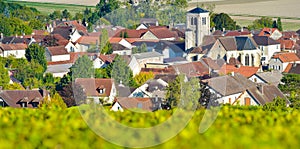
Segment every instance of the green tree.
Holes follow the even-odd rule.
[[[93,65],[92,61],[90,60],[88,56],[85,55],[77,59],[73,66],[70,68],[72,73],[72,79],[75,80],[77,78],[91,78],[93,75],[94,74]]]
[[[178,7],[183,8],[187,8],[188,4],[187,0],[175,0],[173,4]]]
[[[8,84],[4,86],[4,89],[7,90],[24,90],[24,88],[21,84],[17,83],[11,83],[13,84]]]
[[[73,20],[81,20],[81,22],[84,17],[84,15],[82,13],[78,12],[77,12],[73,18]]]
[[[105,53],[103,52],[102,52],[104,47],[108,44],[106,43],[109,42],[109,38],[108,31],[106,29],[102,29],[101,32],[101,34],[99,38],[100,42],[100,47],[97,48],[100,48],[101,53]],[[98,46],[97,44],[96,46]]]
[[[62,13],[60,11],[56,10],[54,12],[49,15],[49,18],[52,20],[61,19]]]
[[[100,69],[95,69],[95,78],[109,78],[108,73],[107,75],[107,70],[104,68],[98,68]]]
[[[39,20],[35,19],[33,19],[29,21],[29,27],[33,28],[31,29],[40,30],[44,30],[45,28],[45,24]]]
[[[9,73],[8,75],[8,70],[5,68],[3,63],[0,63],[0,86],[2,86],[2,87],[8,84],[10,80]]]
[[[176,79],[169,83],[168,87],[167,88],[166,98],[169,103],[173,106],[175,107],[179,104],[181,96],[181,89],[182,85],[184,82],[184,75],[180,75],[176,77]]]
[[[200,98],[201,95],[200,90],[200,82],[198,78],[191,78],[190,81],[185,82],[182,84],[181,93],[181,98],[179,103],[181,108],[187,109],[189,110],[194,109],[198,106],[198,102]]]
[[[44,109],[55,109],[53,110],[66,109],[67,107],[67,106],[64,102],[61,96],[57,93],[56,93],[50,98],[48,98],[48,97],[42,100],[40,104],[39,103],[39,108]]]
[[[99,18],[100,18],[113,11],[119,8],[120,7],[119,5],[119,1],[117,0],[108,0],[110,1],[104,0],[100,0],[100,1],[96,6],[96,12]]]
[[[16,78],[21,81],[24,86],[26,86],[30,85],[36,87],[40,86],[40,81],[36,81],[38,80],[42,80],[44,71],[43,67],[39,64],[36,62],[35,61],[28,63],[28,62],[21,65],[16,68],[17,72],[16,73]],[[34,83],[39,83],[37,84],[31,85]],[[33,79],[34,78],[36,79]]]
[[[278,30],[282,31],[283,30],[282,25],[281,18],[279,16],[277,19],[277,26]]]
[[[254,21],[253,20],[253,24],[249,26],[248,27],[248,28],[253,29],[261,29],[265,27],[272,28],[273,23],[272,18],[268,17],[261,17],[261,18]]]
[[[65,9],[62,11],[62,18],[67,19],[65,20],[69,20],[71,17],[71,13],[67,11],[69,10]]]
[[[27,78],[23,81],[23,85],[27,88],[27,87],[31,89],[34,89],[38,88],[42,86],[42,81],[36,78]]]
[[[212,17],[215,17],[212,19],[214,23],[217,30],[223,30],[224,27],[227,30],[235,30],[240,28],[241,27],[236,24],[236,23],[228,14],[224,13],[219,13],[221,14],[216,14]]]
[[[111,72],[111,77],[117,82],[122,82],[126,86],[134,86],[135,84],[133,80],[133,74],[131,70],[127,65],[125,61],[119,56],[116,56],[115,60],[114,60]]]
[[[47,62],[45,54],[45,48],[37,44],[32,44],[27,48],[26,48],[25,52],[25,56],[29,62],[36,62],[40,64],[43,68],[43,72],[45,72],[47,68]]]
[[[66,103],[67,107],[70,107],[78,105],[85,103],[85,102],[87,98],[86,94],[83,90],[83,89],[80,85],[76,84],[72,85],[74,84],[72,82],[65,86],[64,86],[62,90],[58,92],[62,98],[65,103]]]
[[[263,110],[268,111],[288,111],[287,104],[287,100],[283,98],[277,97],[273,100],[273,102],[268,103],[263,106]]]
[[[141,86],[142,85],[147,81],[154,78],[155,77],[153,73],[152,72],[148,73],[144,72],[142,72],[140,73],[133,78],[137,85],[137,86]]]

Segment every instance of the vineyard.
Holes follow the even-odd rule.
[[[258,107],[232,107],[224,106],[220,111],[216,120],[212,126],[203,134],[198,133],[199,125],[205,111],[201,110],[197,111],[190,122],[185,129],[174,138],[154,148],[273,148],[297,148],[300,144],[299,142],[300,138],[300,114],[298,111],[280,112],[274,112],[264,111]],[[0,126],[1,130],[0,137],[0,148],[123,148],[107,142],[93,132],[89,128],[82,118],[78,108],[72,108],[65,110],[19,109],[5,108],[0,109]],[[162,122],[167,118],[171,116],[174,111],[160,111],[146,114],[129,112],[120,113],[111,113],[111,116],[116,120],[131,126],[140,127],[155,125]],[[128,138],[128,141],[133,141],[133,138]]]

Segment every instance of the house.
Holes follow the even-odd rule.
[[[69,72],[70,72],[70,68],[71,68],[73,64],[71,63],[57,63],[54,65],[49,65],[48,63],[47,69],[45,73],[50,73],[54,76],[52,77],[59,77],[61,78]]]
[[[156,46],[155,46],[153,50],[163,55],[163,58],[171,58],[180,57],[184,57],[186,56],[185,47],[185,42],[177,42],[179,41],[174,42],[168,41],[161,41],[159,42],[158,42]]]
[[[86,78],[77,78],[75,81],[75,83],[81,85],[81,86],[84,90],[87,96],[87,98],[93,101],[98,104],[101,103],[109,103],[109,104],[113,103],[115,96],[116,98],[117,93],[115,84],[113,79],[104,79]]]
[[[261,83],[273,85],[278,86],[279,82],[280,83],[283,76],[279,71],[272,71],[270,72],[258,72],[254,74],[250,77],[249,76],[249,80],[250,80],[255,83]]]
[[[281,38],[282,37],[282,33],[276,28],[268,28],[267,27],[263,28],[259,33],[258,36],[267,36],[273,39],[273,40],[277,40]]]
[[[218,70],[219,75],[225,75],[233,73],[238,73],[243,76],[247,78],[251,77],[252,76],[258,72],[259,72],[260,67],[243,66],[235,65],[225,64],[220,68],[219,72]]]
[[[99,43],[99,37],[89,36],[83,36],[81,37],[75,42],[78,43],[79,47],[79,51],[82,52],[86,52],[90,49],[92,48],[96,48],[96,47]]]
[[[153,80],[149,80],[141,86],[133,91],[129,97],[144,97],[142,98],[149,97],[158,97],[164,99],[165,97],[166,92],[166,88],[168,85],[168,83],[161,79],[151,79]]]
[[[207,54],[207,53],[212,47],[215,43],[218,38],[217,36],[207,35],[205,37],[204,35],[203,41],[201,45],[190,49],[190,50],[187,51],[187,55],[186,59],[190,62],[195,61],[199,61],[203,56]]]
[[[93,64],[94,68],[103,68],[107,67],[110,63],[112,63],[116,56],[116,54],[112,54],[106,55],[100,54],[98,57],[97,54],[95,59],[93,59]]]
[[[82,36],[75,27],[69,26],[56,26],[58,27],[54,28],[53,32],[50,33],[53,34],[58,34],[60,35],[65,39],[69,41],[75,42]]]
[[[300,63],[289,63],[287,67],[283,73],[298,74],[300,74]]]
[[[154,51],[154,49],[159,42],[159,40],[155,41],[135,41],[132,43],[132,47],[133,46],[138,48],[142,46],[142,44],[146,44],[148,52]]]
[[[2,39],[0,39],[0,43],[5,44],[23,44],[21,43],[28,45],[29,45],[36,42],[32,35],[23,35],[21,36],[16,36],[2,37]]]
[[[138,74],[141,70],[142,68],[146,68],[146,64],[149,63],[159,64],[163,64],[163,55],[157,52],[144,52],[146,53],[141,53],[133,54],[131,60],[129,64],[129,66],[132,70],[134,75]]]
[[[1,44],[0,42],[0,55],[3,57],[7,57],[11,55],[16,57],[17,58],[25,58],[25,51],[28,46],[27,45],[23,43],[11,44]]]
[[[281,71],[279,72],[283,72],[286,69],[290,62],[291,63],[300,63],[300,59],[295,53],[281,52],[282,53],[277,53],[274,55],[273,56],[270,61],[269,65],[269,69]]]
[[[51,62],[61,61],[65,61],[70,60],[70,56],[69,52],[65,48],[65,46],[56,46],[52,47],[46,47],[46,53],[45,51],[47,61],[53,61]]]
[[[112,46],[113,54],[124,55],[131,55],[132,54],[132,50],[126,47],[121,44],[117,43],[112,43],[111,46]]]
[[[110,43],[113,44],[119,44],[129,49],[132,49],[132,47],[131,43],[126,40],[126,39],[119,37],[111,37],[109,40]]]
[[[216,95],[216,99],[219,103],[223,104],[240,105],[247,105],[245,106],[254,105],[263,105],[267,103],[271,102],[277,97],[285,98],[285,97],[282,93],[275,85],[259,84],[253,82],[249,80],[241,75],[237,73],[233,73],[235,74],[217,77],[206,80],[203,80],[209,85],[207,85],[210,92]]]
[[[262,55],[261,56],[261,64],[265,66],[268,65],[271,58],[274,54],[275,53],[280,52],[281,50],[280,46],[280,42],[276,41],[271,38],[267,36],[254,36],[253,38],[256,43],[261,51]]]
[[[209,69],[207,65],[203,62],[199,61],[197,62],[191,62],[183,64],[177,64],[170,66],[171,68],[172,66],[176,73],[177,74],[185,74],[188,78],[195,77],[207,77],[209,74]]]
[[[141,24],[144,24],[148,26],[158,26],[159,24],[157,19],[155,18],[141,18],[140,21]]]
[[[231,58],[237,59],[242,64],[245,66],[250,66],[259,67],[260,65],[261,56],[261,52],[256,43],[252,37],[244,36],[239,36],[231,37],[233,36],[230,36],[226,37],[222,37],[218,38],[214,45],[212,47],[207,53],[205,56],[212,58],[214,60],[222,58],[228,63]]]
[[[23,108],[37,108],[41,101],[47,97],[49,97],[49,93],[45,90],[39,89],[41,90],[1,90],[0,95],[0,106],[4,107]]]
[[[133,110],[139,110],[147,112],[157,111],[156,110],[162,109],[161,104],[162,103],[160,99],[158,98],[135,98],[121,97],[117,97],[110,110],[113,111],[119,111],[123,112],[123,111],[128,109]]]

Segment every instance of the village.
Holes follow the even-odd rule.
[[[237,30],[229,30],[225,28],[218,30],[210,26],[210,12],[199,7],[195,7],[186,13],[186,23],[172,26],[161,26],[159,21],[154,18],[143,18],[135,29],[131,29],[120,26],[107,25],[101,24],[89,33],[86,26],[76,20],[55,20],[48,24],[44,30],[34,30],[32,35],[0,36],[0,56],[5,57],[26,58],[26,49],[32,45],[36,44],[45,48],[45,55],[47,62],[47,67],[44,74],[52,74],[54,78],[65,78],[80,57],[88,57],[94,69],[107,70],[118,56],[130,70],[133,77],[143,74],[149,74],[153,76],[134,87],[125,83],[127,80],[104,77],[75,78],[71,82],[81,87],[87,99],[83,103],[92,102],[103,105],[109,105],[111,111],[121,111],[134,108],[150,111],[173,108],[172,104],[168,102],[167,97],[171,92],[170,87],[179,75],[184,75],[185,82],[197,77],[199,83],[216,96],[211,98],[219,104],[250,106],[261,106],[271,102],[276,98],[285,99],[287,107],[291,103],[286,96],[278,87],[284,74],[300,74],[300,31],[281,31],[276,28],[263,28],[259,30],[249,30],[243,27]],[[38,88],[23,86],[23,90],[9,90],[1,88],[0,97],[0,105],[4,107],[27,108],[37,108],[42,101],[47,97],[51,99],[51,92],[45,88]],[[20,80],[16,79],[15,71],[8,69],[11,84],[21,84]],[[102,53],[102,49],[109,42],[110,52]],[[101,41],[106,33],[107,41]]]

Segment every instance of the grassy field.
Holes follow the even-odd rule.
[[[66,9],[73,15],[78,12],[82,12],[86,7],[94,9],[94,6],[89,6],[73,4],[59,4],[55,3],[37,2],[28,2],[22,1],[6,0],[7,1],[15,2],[20,4],[23,5],[30,7],[34,7],[35,8],[43,14],[47,15],[51,13],[56,10],[63,11],[65,9]]]

